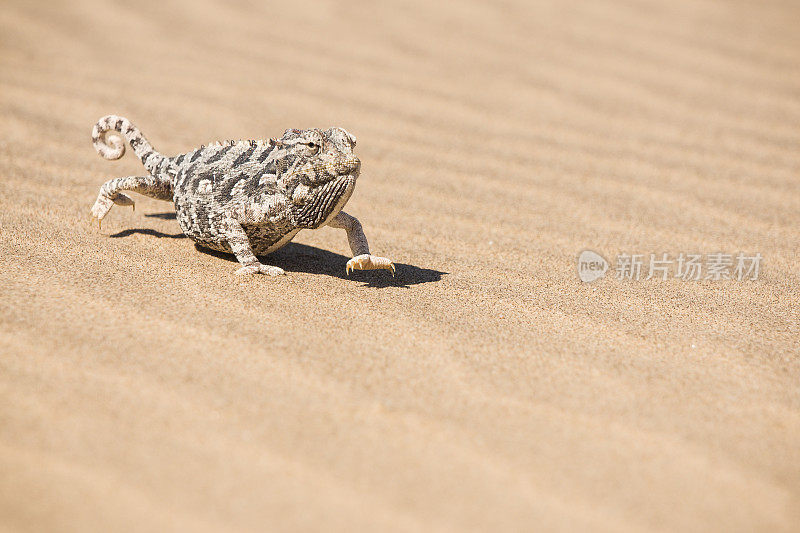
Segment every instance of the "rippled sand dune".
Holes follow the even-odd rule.
[[[0,529],[11,531],[410,531],[790,531],[800,525],[800,234],[800,7],[794,2],[563,2],[434,3],[192,2],[4,2],[0,17]],[[231,258],[199,252],[181,233],[169,204],[137,197],[137,210],[114,208],[99,231],[88,214],[99,187],[108,178],[142,173],[132,154],[113,164],[98,157],[89,141],[93,122],[109,112],[129,117],[161,152],[172,155],[218,139],[273,137],[287,128],[343,126],[357,135],[363,173],[346,210],[362,220],[374,252],[397,261],[396,279],[384,272],[344,274],[349,250],[342,230],[304,232],[270,260],[291,273],[285,278],[237,278]],[[578,280],[575,257],[587,248],[612,261],[620,254],[746,252],[764,256],[757,281],[617,280],[613,269],[591,285]]]

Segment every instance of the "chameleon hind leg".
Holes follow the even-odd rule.
[[[147,176],[131,176],[113,179],[107,182],[101,186],[97,199],[91,211],[93,216],[100,222],[106,215],[114,204],[124,206],[132,206],[135,210],[135,204],[133,200],[121,191],[132,191],[153,198],[172,202],[173,196],[173,189],[170,184],[152,176]]]
[[[345,230],[351,250],[354,256],[346,263],[346,273],[349,274],[353,270],[361,270],[384,269],[390,270],[393,277],[395,274],[395,267],[392,261],[386,258],[372,255],[370,253],[367,239],[365,235],[361,224],[357,219],[341,210],[328,224],[328,226]]]

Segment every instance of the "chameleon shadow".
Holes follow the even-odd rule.
[[[258,257],[262,262],[282,268],[288,273],[299,272],[314,274],[322,274],[341,279],[359,282],[364,282],[362,286],[375,288],[396,287],[408,288],[412,285],[440,281],[442,276],[449,273],[407,264],[395,262],[396,272],[394,277],[386,270],[353,271],[348,277],[345,272],[345,266],[350,257],[312,246],[298,243],[290,243],[280,249],[268,255]],[[238,263],[233,255],[204,248],[196,243],[195,248],[203,253],[227,260],[233,263]]]
[[[110,235],[111,238],[116,238],[127,237],[136,234],[141,234],[148,235],[160,238],[183,239],[187,238],[184,234],[180,233],[176,234],[168,234],[147,228],[135,228],[131,229],[127,229],[114,234]]]
[[[144,216],[150,218],[156,218],[164,220],[176,220],[176,212],[164,212],[160,213],[145,214]]]

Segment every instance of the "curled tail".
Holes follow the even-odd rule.
[[[106,159],[113,160],[121,158],[125,152],[125,142],[117,135],[106,135],[113,131],[123,136],[133,148],[135,153],[141,160],[148,172],[154,175],[159,172],[161,166],[168,162],[167,158],[155,150],[143,135],[140,130],[126,118],[113,115],[107,115],[99,120],[93,128],[92,135],[93,144],[98,153]]]

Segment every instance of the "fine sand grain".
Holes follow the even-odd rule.
[[[790,531],[800,525],[800,270],[800,6],[795,2],[528,2],[276,3],[183,1],[173,2],[4,2],[0,8],[0,529],[11,531],[502,531]],[[101,183],[113,177],[142,174],[142,166],[130,153],[118,163],[100,159],[89,142],[93,122],[109,112],[129,117],[166,155],[219,139],[276,137],[289,127],[344,127],[357,134],[363,174],[346,210],[361,219],[374,253],[395,259],[399,273],[344,273],[349,250],[342,230],[306,232],[269,260],[290,272],[286,278],[236,277],[232,259],[200,252],[182,235],[168,203],[137,197],[137,211],[115,207],[99,231],[88,215]],[[576,275],[576,255],[588,247],[612,261],[621,253],[760,252],[764,259],[758,281],[618,281],[613,275],[586,285]]]

